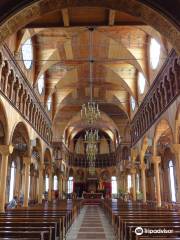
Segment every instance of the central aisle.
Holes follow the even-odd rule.
[[[74,222],[72,226],[67,234],[66,239],[69,240],[87,240],[93,239],[93,240],[97,239],[102,240],[115,240],[115,237],[113,233],[113,230],[102,210],[99,206],[91,206],[87,205],[89,206],[84,206],[80,214]]]

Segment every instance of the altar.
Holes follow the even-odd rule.
[[[85,205],[100,205],[102,201],[102,198],[103,194],[101,193],[83,193],[83,199],[82,203]]]
[[[102,193],[83,193],[83,198],[86,199],[101,199],[102,197]]]

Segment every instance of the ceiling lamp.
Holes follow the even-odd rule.
[[[85,142],[88,144],[96,144],[99,139],[98,130],[94,130],[90,129],[92,130],[87,130],[85,136]]]
[[[96,155],[98,151],[97,146],[96,144],[90,144],[92,143],[88,144],[87,145],[86,150],[87,158],[88,162],[89,172],[90,175],[94,175],[95,173],[95,165]]]
[[[86,149],[87,161],[88,159],[89,173],[90,175],[94,175],[95,173],[95,165],[96,155],[98,152],[97,143],[99,139],[98,130],[91,130],[93,129],[86,131],[85,138],[85,143],[87,143]]]
[[[94,63],[92,51],[93,49],[92,45],[93,41],[92,36],[94,29],[95,28],[89,28],[89,75],[90,93],[90,100],[87,105],[85,104],[82,105],[81,116],[81,118],[85,120],[90,124],[92,125],[96,120],[100,118],[100,114],[99,107],[97,103],[93,102],[93,78],[92,74],[93,70],[93,63]]]
[[[100,113],[99,109],[98,104],[97,104],[94,102],[88,102],[87,107],[84,103],[82,106],[81,113],[81,118],[87,121],[89,125],[90,123],[91,125],[97,120],[100,118]]]
[[[98,151],[97,149],[97,145],[95,144],[93,144],[89,143],[88,145],[87,143],[86,149],[87,159],[90,161],[95,161],[96,159],[96,155]]]

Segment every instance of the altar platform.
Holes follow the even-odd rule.
[[[102,193],[83,193],[83,204],[86,205],[100,205],[102,200]]]

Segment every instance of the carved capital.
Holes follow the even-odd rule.
[[[39,171],[43,171],[45,169],[45,165],[44,164],[40,164],[39,167]]]
[[[140,168],[143,172],[144,171],[146,170],[146,164],[145,163],[141,163]]]
[[[131,175],[132,174],[136,174],[136,168],[132,167],[130,170]]]
[[[0,145],[0,153],[5,156],[7,156],[13,152],[13,148],[15,148],[11,145]]]
[[[50,166],[48,169],[48,174],[51,175],[53,174],[54,170],[54,168]]]
[[[25,165],[26,166],[27,166],[31,164],[31,158],[29,157],[23,157],[23,162]]]
[[[152,156],[152,163],[155,164],[159,164],[161,161],[161,157],[159,156]]]

